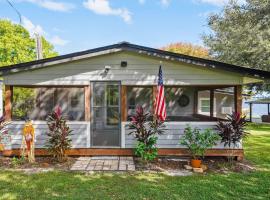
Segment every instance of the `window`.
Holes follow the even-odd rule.
[[[199,106],[199,112],[197,113],[201,114],[208,115],[210,116],[210,98],[199,98],[199,103],[198,108]]]
[[[13,120],[24,120],[25,118],[29,118],[32,120],[46,120],[48,114],[54,110],[58,106],[60,106],[63,114],[68,120],[79,121],[84,120],[85,113],[84,104],[84,88],[32,88],[14,87],[13,102],[12,116]]]
[[[144,111],[151,112],[152,110],[152,101],[153,97],[152,92],[153,92],[152,87],[127,87],[127,103],[128,115],[129,117],[135,113],[135,110],[137,106],[141,106],[146,110]]]
[[[214,97],[216,100],[216,117],[223,119],[225,119],[228,114],[232,114],[232,111],[233,113],[235,109],[234,94],[234,89],[233,87],[230,87],[226,88],[214,89]]]
[[[197,113],[203,115],[210,116],[210,90],[201,90],[203,91],[198,91],[198,102]],[[213,99],[214,103],[213,101],[214,106],[213,111],[213,115],[215,118],[216,114],[216,98]]]

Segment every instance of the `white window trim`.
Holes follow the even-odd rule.
[[[200,98],[199,97],[198,104],[198,114],[209,115],[210,117],[210,112],[202,112],[201,109],[201,105],[202,105],[201,101],[204,100],[209,100],[210,102],[210,98],[204,97]],[[213,114],[215,118],[216,115],[216,98],[214,98],[214,113]]]

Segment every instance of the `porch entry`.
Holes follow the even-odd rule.
[[[120,147],[121,125],[120,117],[121,113],[120,104],[120,82],[102,81],[97,81],[95,82],[91,82],[91,88],[92,92],[91,99],[91,111],[92,115],[91,126],[91,147]]]

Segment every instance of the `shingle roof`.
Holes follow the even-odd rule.
[[[244,76],[251,76],[260,79],[270,79],[270,72],[266,71],[258,70],[225,63],[207,59],[190,56],[182,54],[174,53],[158,49],[142,46],[125,42],[115,44],[101,47],[83,51],[68,54],[39,60],[12,65],[6,66],[0,68],[0,74],[4,75],[11,73],[45,67],[51,65],[77,60],[85,58],[88,56],[93,56],[99,53],[105,54],[122,51],[127,51],[149,56],[156,57],[163,59],[193,64],[199,67],[215,69],[219,69],[232,72],[238,73]]]

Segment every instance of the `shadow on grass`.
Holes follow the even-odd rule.
[[[205,176],[171,177],[159,174],[147,174],[143,173],[131,174],[97,174],[87,175],[78,173],[58,172],[52,172],[30,175],[26,175],[22,173],[6,171],[0,173],[0,199],[241,199],[265,199],[269,196],[270,178],[270,174],[265,172],[258,172],[246,174],[234,174],[222,175],[214,174]]]

